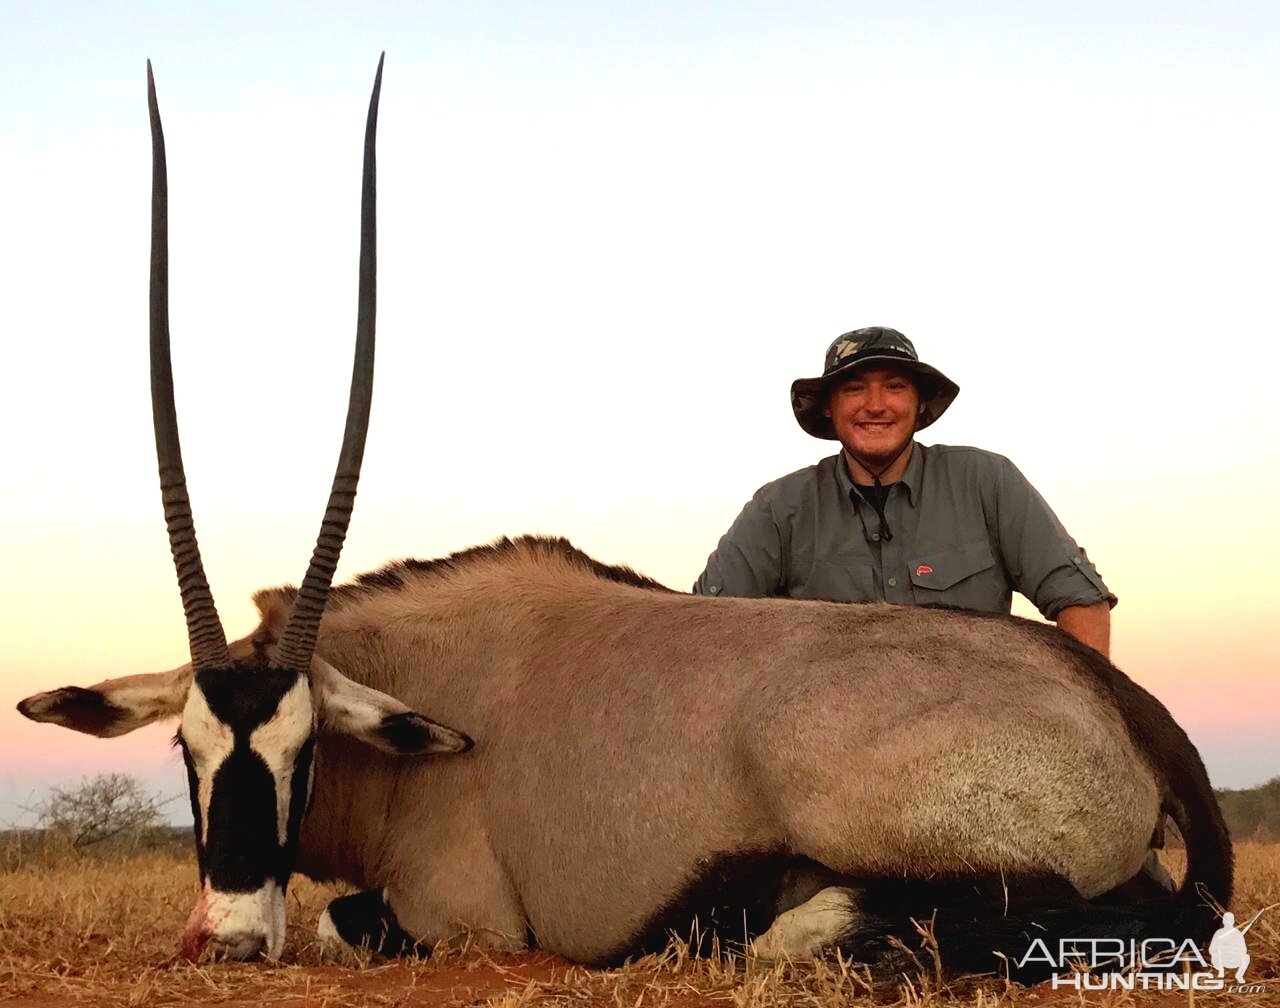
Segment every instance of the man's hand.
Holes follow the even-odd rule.
[[[1110,627],[1110,604],[1103,600],[1094,604],[1067,607],[1060,611],[1056,621],[1059,628],[1090,647],[1109,657]]]

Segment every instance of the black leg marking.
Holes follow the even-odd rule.
[[[713,936],[718,936],[721,946],[740,946],[768,929],[783,903],[795,902],[799,884],[813,871],[826,871],[807,858],[778,851],[750,851],[704,857],[686,886],[665,904],[630,941],[590,965],[615,965],[630,957],[663,951],[673,936],[689,943],[692,954],[707,955],[711,949]]]
[[[431,952],[428,947],[417,942],[401,928],[391,910],[384,901],[381,890],[370,890],[337,898],[328,903],[327,912],[339,936],[349,945],[356,948],[365,948],[388,957],[411,956],[427,956]]]
[[[1024,960],[1034,938],[1055,950],[1061,940],[1094,938],[1138,940],[1155,935],[1180,940],[1184,937],[1170,912],[1176,898],[1166,893],[1163,900],[1143,905],[1116,906],[1084,900],[1063,877],[1039,875],[1002,878],[995,876],[917,881],[893,879],[859,880],[858,915],[848,931],[834,942],[834,947],[856,961],[869,964],[875,982],[887,984],[932,968],[931,956],[911,920],[932,925],[944,969],[949,977],[973,974],[1005,975],[1024,984],[1039,983],[1058,972],[1040,961]]]

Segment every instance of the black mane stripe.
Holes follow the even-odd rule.
[[[347,603],[381,591],[395,592],[403,588],[408,577],[426,574],[444,575],[458,571],[478,561],[494,560],[520,553],[563,559],[602,580],[654,591],[671,593],[672,589],[627,567],[603,564],[575,547],[566,538],[530,535],[513,538],[501,537],[490,544],[471,547],[442,558],[427,560],[408,558],[393,561],[374,571],[362,573],[350,582],[333,588],[330,593],[330,605],[338,609]],[[290,596],[297,590],[292,585],[278,589]]]

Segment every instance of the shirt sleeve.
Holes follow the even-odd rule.
[[[1118,598],[1108,589],[1084,551],[1067,532],[1043,498],[1016,467],[1006,459],[1000,458],[1001,468],[997,484],[996,514],[999,544],[1005,566],[1016,589],[1033,603],[1046,619],[1055,620],[1064,608],[1106,601],[1113,608]]]
[[[716,550],[709,556],[706,567],[693,586],[693,593],[701,595],[747,597],[766,597],[780,594],[783,570],[783,538],[770,506],[762,492],[757,492],[718,543]]]

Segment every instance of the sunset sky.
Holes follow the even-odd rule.
[[[380,262],[377,384],[360,496],[338,576],[525,532],[563,534],[591,554],[687,589],[720,535],[759,485],[831,453],[796,427],[787,402],[791,379],[818,373],[827,342],[855,326],[894,325],[963,390],[924,443],[973,444],[1010,456],[1039,488],[1121,598],[1113,617],[1114,661],[1167,704],[1197,743],[1216,786],[1247,787],[1280,773],[1280,590],[1278,365],[1280,10],[1276,5],[927,3],[909,2],[655,5],[490,3],[234,5],[8,4],[0,14],[0,174],[7,184],[0,248],[4,465],[0,470],[0,825],[19,822],[49,786],[100,771],[131,771],[167,795],[184,790],[170,724],[108,742],[25,721],[12,705],[34,691],[185,662],[185,631],[161,515],[151,430],[146,335],[149,166],[144,60],[153,60],[169,146],[174,377],[188,479],[208,575],[230,636],[253,627],[252,590],[301,578],[320,521],[341,435],[354,332],[360,139],[377,53],[387,50],[379,141]]]

